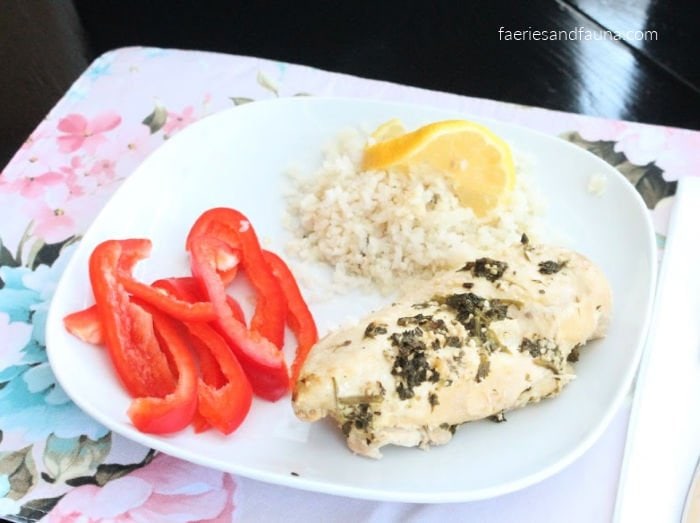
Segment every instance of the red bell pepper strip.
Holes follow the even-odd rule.
[[[67,315],[63,320],[66,330],[83,341],[92,344],[99,345],[103,343],[103,332],[96,304],[84,309]]]
[[[218,253],[217,262],[217,272],[226,286],[234,280],[237,273],[238,266],[241,261],[241,254],[239,250],[240,244],[237,233],[232,228],[233,225],[229,225],[219,219],[220,217],[219,213],[213,212],[220,208],[215,208],[204,212],[195,222],[189,232],[186,241],[185,249],[189,252],[192,238],[203,235],[214,236],[229,244],[232,250]]]
[[[104,344],[103,329],[102,324],[100,320],[96,305],[92,305],[85,309],[67,315],[63,320],[66,330],[83,341],[96,345]],[[196,304],[201,301],[199,294],[199,288],[193,277],[180,277],[178,278],[171,278],[154,282],[153,286],[164,291],[167,287],[158,284],[161,282],[166,281],[180,291],[185,292],[187,296],[192,296],[189,304]],[[234,298],[228,296],[227,301],[235,318],[245,323],[244,314],[240,305]],[[174,292],[169,295],[173,296],[178,294]]]
[[[136,263],[146,257],[140,250],[142,241],[149,241],[149,254],[150,252],[150,241],[137,239],[118,240],[122,243],[123,249],[119,262],[119,274],[120,282],[128,292],[177,319],[192,321],[211,321],[216,317],[213,308],[209,302],[193,303],[186,303],[166,294],[162,293],[150,286],[138,281],[132,277],[131,272]],[[235,269],[238,262],[227,261]]]
[[[154,281],[152,286],[162,291],[169,293],[172,297],[192,303],[200,301],[204,301],[203,294],[200,289],[198,282],[192,276],[185,276],[183,277],[172,277],[164,278]]]
[[[229,434],[239,426],[247,415],[252,403],[252,388],[238,361],[224,340],[213,328],[206,324],[193,322],[183,322],[189,333],[192,344],[198,354],[201,377],[198,388],[198,413],[195,417],[195,431],[202,432],[210,425],[225,434]],[[198,299],[190,282],[194,279],[171,278],[154,282],[154,287],[161,289],[180,299],[190,301]],[[229,299],[236,304],[235,300]]]
[[[224,434],[229,434],[241,424],[249,412],[252,402],[252,387],[244,371],[224,340],[214,329],[205,324],[188,323],[187,326],[192,343],[200,357],[200,361],[203,354],[208,354],[214,358],[226,380],[226,384],[220,385],[214,382],[208,382],[206,373],[202,371],[198,391],[199,402],[198,411],[207,422]]]
[[[119,242],[122,248],[118,264],[118,269],[122,272],[130,275],[134,267],[138,262],[148,257],[150,253],[152,245],[150,240],[139,238],[132,238],[128,239],[114,240]]]
[[[195,347],[198,357],[201,377],[205,383],[216,388],[222,387],[226,384],[227,379],[221,369],[221,366],[214,354],[209,350],[203,350],[199,347]],[[235,359],[235,355],[229,350],[229,358]],[[214,329],[214,333],[218,335]]]
[[[205,301],[204,294],[197,281],[194,277],[172,277],[158,280],[153,283],[152,286],[166,292],[171,296],[176,299],[188,302],[192,304]],[[245,324],[245,315],[240,305],[236,299],[227,294],[227,302],[235,318]]]
[[[201,299],[201,295],[196,280],[191,277],[170,277],[172,278],[161,279],[154,282],[153,287],[167,293],[174,298],[191,302],[195,302]],[[200,354],[198,350],[199,368],[200,372],[206,382],[217,386],[223,386],[226,380],[220,369],[219,365],[209,351],[205,351]],[[195,416],[195,429],[197,432],[197,425],[210,426],[199,414]],[[188,322],[183,322],[186,327]]]
[[[144,302],[149,304],[176,319],[184,321],[202,321],[206,322],[215,320],[216,316],[213,306],[208,302],[196,302],[192,303],[180,300],[169,294],[161,291],[151,286],[138,281],[126,274],[120,274],[120,282],[127,291]]]
[[[128,414],[135,427],[143,432],[161,434],[176,432],[187,426],[192,420],[197,408],[198,393],[197,388],[198,383],[196,363],[187,345],[186,339],[180,331],[176,322],[154,309],[150,309],[150,313],[153,319],[153,323],[164,348],[169,353],[177,371],[177,382],[173,391],[163,397],[139,397],[134,400],[128,410]]]
[[[205,301],[205,296],[195,278],[191,277],[172,277],[155,281],[152,286],[158,289],[168,292],[171,297],[188,302],[192,304],[197,302],[210,303]],[[227,294],[227,301],[235,318],[244,323],[245,319],[244,313],[239,303],[231,296]]]
[[[207,420],[203,416],[199,411],[196,411],[192,420],[192,425],[195,433],[198,434],[208,430],[212,427]]]
[[[289,389],[289,381],[286,364],[282,353],[273,343],[256,331],[248,330],[244,324],[235,318],[228,304],[224,284],[216,269],[216,253],[220,250],[229,248],[223,241],[207,236],[196,236],[189,242],[192,272],[216,310],[218,317],[214,324],[238,359],[249,379],[255,393],[262,398],[273,401],[283,396]]]
[[[166,292],[177,298],[193,302],[201,299],[201,292],[195,279],[191,277],[174,277],[155,281],[153,286]],[[205,382],[218,388],[226,384],[226,378],[222,372],[219,364],[211,351],[199,351],[199,363],[200,371]],[[244,321],[242,309],[236,300],[228,295],[227,302],[235,318],[242,322]],[[232,353],[230,357],[235,357]]]
[[[89,272],[98,315],[102,326],[104,341],[118,376],[129,393],[135,397],[151,396],[162,397],[172,392],[175,387],[175,379],[169,367],[167,358],[160,348],[154,330],[152,316],[141,307],[131,301],[118,276],[120,269],[148,256],[151,244],[149,240],[107,240],[96,247],[90,256],[89,265]]]
[[[250,325],[251,329],[258,332],[281,349],[284,342],[284,330],[286,314],[286,305],[278,282],[265,263],[257,236],[249,220],[237,210],[220,207],[205,211],[196,221],[189,232],[186,244],[187,250],[191,252],[192,240],[202,236],[213,236],[226,243],[232,248],[240,250],[241,263],[256,293],[256,308]],[[222,256],[219,251],[217,258]]]
[[[316,324],[301,293],[292,273],[284,261],[277,255],[269,251],[263,251],[264,257],[274,276],[278,279],[288,307],[287,321],[297,340],[297,347],[291,369],[290,381],[292,386],[295,384],[302,366],[311,348],[318,340]]]
[[[236,277],[240,260],[240,253],[236,250],[232,251],[227,251],[218,253],[219,255],[217,259],[217,271],[226,286],[230,284]]]

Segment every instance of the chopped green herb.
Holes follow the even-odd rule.
[[[528,352],[533,358],[539,356],[541,352],[540,353],[540,348],[538,344],[528,338],[524,337],[519,347],[521,352]]]
[[[420,313],[414,316],[400,317],[397,321],[397,325],[403,327],[411,325],[416,325],[419,329],[427,331],[437,331],[446,332],[447,330],[444,320],[438,318],[436,320],[430,315],[424,315]]]
[[[561,270],[567,265],[568,261],[556,262],[552,260],[542,262],[538,263],[539,271],[542,274],[549,275],[557,273]]]
[[[439,380],[439,373],[431,367],[426,357],[427,347],[423,341],[418,338],[416,329],[392,334],[390,338],[393,346],[397,347],[397,353],[390,373],[396,377],[397,384],[396,391],[402,400],[413,398],[415,394],[413,389],[422,383],[427,381],[435,383]]]
[[[447,430],[453,435],[454,435],[456,431],[457,425],[454,424],[442,423],[438,426],[443,430]]]
[[[550,369],[555,374],[560,374],[564,369],[565,364],[563,356],[557,344],[552,341],[545,338],[537,338],[533,340],[524,337],[519,348],[521,352],[527,352],[533,359],[533,364]]]
[[[493,282],[501,278],[507,269],[508,265],[504,262],[485,257],[467,263],[460,271],[471,271],[472,275],[476,277],[482,277],[492,282]]]
[[[370,322],[367,326],[364,333],[364,338],[373,338],[378,335],[385,334],[387,333],[387,325],[382,323]]]
[[[430,406],[431,404],[431,411],[435,406],[439,405],[439,402],[437,394],[433,393],[428,394],[428,399]]]
[[[494,422],[499,423],[506,422],[507,420],[505,416],[505,411],[502,410],[496,414],[488,417],[488,419]]]
[[[366,403],[356,404],[345,413],[345,418],[346,420],[341,427],[343,434],[347,437],[354,426],[356,430],[366,431],[371,428],[374,412],[370,409],[370,405]]]
[[[479,383],[489,375],[490,371],[490,360],[488,355],[486,351],[480,351],[479,353],[480,361],[475,377],[476,382]]]
[[[580,354],[580,350],[578,346],[574,347],[573,347],[571,351],[567,357],[567,361],[573,363],[575,363],[579,361]]]
[[[450,295],[443,299],[444,303],[457,312],[456,318],[465,328],[470,335],[485,344],[494,341],[489,335],[489,325],[494,321],[498,321],[508,318],[508,305],[522,305],[522,303],[512,300],[501,300],[497,299],[487,300],[471,292]],[[490,348],[495,350],[495,346]]]
[[[463,344],[462,340],[457,336],[448,336],[445,340],[445,344],[446,346],[458,348],[462,346]]]

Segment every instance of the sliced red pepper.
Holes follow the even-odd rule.
[[[311,348],[318,340],[316,324],[302,295],[291,271],[286,264],[279,256],[269,251],[264,251],[264,257],[274,276],[278,279],[288,307],[287,321],[296,338],[298,343],[291,369],[290,381],[293,386],[297,379],[302,366]]]
[[[201,291],[198,282],[191,276],[183,277],[172,277],[160,279],[153,282],[152,286],[156,288],[169,293],[173,298],[177,298],[191,303],[200,301],[204,301],[204,295]]]
[[[250,409],[252,402],[252,387],[244,371],[224,340],[214,329],[205,324],[188,323],[187,327],[194,347],[201,359],[205,353],[214,358],[226,380],[225,384],[221,385],[207,380],[207,373],[202,372],[198,392],[199,405],[198,410],[202,417],[215,428],[225,434],[229,434],[242,423]]]
[[[192,425],[195,433],[199,434],[208,430],[212,427],[209,423],[202,415],[199,411],[196,411],[192,421]]]
[[[182,278],[170,278],[158,280],[153,283],[154,287],[179,299],[194,302],[200,299],[200,292],[194,278],[190,277]],[[226,383],[226,379],[220,369],[219,365],[216,360],[209,351],[198,354],[200,371],[206,383],[213,384],[218,387],[222,386]]]
[[[226,243],[233,249],[240,249],[241,263],[256,293],[256,308],[250,325],[251,329],[258,332],[281,349],[284,342],[284,330],[286,314],[286,305],[278,282],[265,263],[260,245],[256,234],[248,218],[235,209],[219,207],[205,211],[196,221],[190,231],[186,243],[187,250],[191,251],[193,239],[203,236],[213,236]],[[216,252],[217,260],[222,257],[221,252]],[[217,264],[217,273],[221,269]]]
[[[227,295],[226,299],[229,307],[234,317],[239,321],[245,325],[245,316],[242,308],[238,301],[230,295]]]
[[[236,277],[240,260],[240,253],[235,250],[233,251],[220,252],[217,261],[217,271],[225,285],[229,285]]]
[[[201,292],[195,279],[191,277],[180,277],[157,280],[153,284],[153,286],[166,292],[177,298],[193,302],[201,299]],[[198,354],[200,371],[205,382],[218,388],[226,384],[226,378],[222,372],[219,364],[210,351],[202,351]],[[242,322],[244,321],[241,307],[236,300],[228,295],[227,302],[235,318]]]
[[[83,341],[93,344],[98,345],[103,343],[103,331],[96,304],[84,309],[67,315],[63,320],[66,330]]]
[[[206,350],[201,350],[201,347],[197,352],[201,376],[204,382],[209,385],[216,388],[223,387],[228,380],[222,371],[220,364],[212,351]],[[235,355],[229,350],[229,357],[235,359]]]
[[[104,341],[118,376],[129,393],[135,397],[151,396],[162,397],[172,392],[175,388],[175,380],[169,367],[167,358],[160,348],[154,332],[152,316],[141,307],[131,301],[118,276],[120,270],[131,267],[137,261],[149,256],[151,244],[149,240],[108,240],[98,245],[92,253],[89,262],[89,272],[98,315],[102,325]]]
[[[208,302],[194,302],[192,303],[180,300],[169,294],[161,291],[154,287],[140,282],[126,274],[120,274],[120,282],[128,292],[143,301],[155,307],[173,318],[184,321],[202,321],[206,322],[215,320],[216,316],[213,306]]]
[[[119,262],[119,274],[120,282],[128,292],[169,315],[177,319],[189,321],[212,321],[216,315],[210,303],[206,302],[187,303],[165,293],[161,292],[151,286],[138,281],[131,276],[131,272],[136,263],[145,258],[140,250],[142,241],[148,241],[150,254],[150,241],[137,239],[118,240],[122,243],[123,249]],[[238,263],[237,259],[233,263],[230,258],[228,262],[235,270]]]
[[[266,338],[256,331],[248,330],[244,324],[235,318],[228,304],[224,284],[216,269],[216,252],[229,248],[223,241],[207,236],[196,236],[189,242],[192,272],[216,310],[218,317],[214,324],[238,359],[249,379],[255,393],[262,398],[273,401],[283,396],[289,389],[289,380],[285,361],[282,352]]]
[[[85,309],[67,315],[63,320],[66,330],[83,341],[96,345],[100,345],[104,343],[103,327],[95,304]],[[201,299],[198,285],[193,277],[180,277],[157,281],[152,285],[165,291],[167,287],[159,284],[166,281],[176,289],[179,293],[171,292],[173,297],[184,292],[186,296],[191,296],[191,299],[187,298],[190,304],[197,304]],[[238,302],[233,297],[228,296],[227,301],[235,318],[242,322],[245,322],[243,310]]]
[[[150,255],[152,245],[151,240],[139,238],[131,238],[129,239],[113,240],[119,242],[122,248],[118,264],[118,269],[129,275],[136,264]]]
[[[177,370],[177,382],[173,391],[164,397],[138,397],[132,403],[128,411],[128,415],[136,428],[143,432],[161,434],[179,431],[188,425],[192,420],[197,409],[198,390],[197,392],[198,379],[196,363],[187,345],[186,339],[180,331],[177,324],[170,318],[152,308],[150,312],[159,337],[163,342],[163,349],[168,352]]]
[[[204,302],[205,296],[196,279],[192,277],[172,277],[155,281],[152,286],[156,288],[167,292],[175,299],[183,300],[192,304],[199,302]],[[236,299],[227,294],[227,301],[232,312],[235,318],[244,323],[245,323],[245,315],[240,305]]]
[[[145,257],[142,250],[144,239],[125,239],[120,241],[122,249],[118,264],[119,272],[119,281],[128,292],[158,308],[178,319],[198,321],[211,321],[216,318],[213,308],[209,302],[195,303],[184,303],[171,296],[165,296],[155,289],[138,281],[131,277],[131,272],[136,263]],[[98,319],[97,305],[87,308],[68,315],[64,318],[64,325],[69,332],[84,341],[94,344],[101,344],[103,340],[102,326]],[[196,282],[191,278],[183,278],[183,280],[189,280],[192,287],[196,287]]]
[[[193,322],[183,322],[189,333],[192,344],[198,354],[201,377],[198,388],[198,414],[195,418],[195,431],[203,431],[210,425],[225,434],[229,434],[238,427],[246,417],[252,403],[252,388],[240,364],[224,340],[213,328],[206,324]],[[172,278],[154,282],[154,287],[160,288],[183,300],[196,300],[197,296],[189,281]]]
[[[186,241],[186,250],[190,251],[191,242],[192,238],[203,235],[214,236],[227,243],[232,249],[231,251],[218,253],[217,262],[217,272],[226,286],[234,280],[237,273],[238,266],[241,261],[241,254],[239,250],[240,244],[237,233],[232,230],[232,225],[228,225],[224,222],[218,220],[226,217],[214,211],[221,208],[215,208],[204,212],[195,222],[189,232]]]

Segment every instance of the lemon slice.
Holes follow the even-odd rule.
[[[484,216],[504,202],[515,186],[515,169],[510,147],[504,140],[482,125],[464,120],[449,120],[432,123],[406,134],[399,120],[392,120],[380,126],[372,135],[374,142],[365,148],[362,167],[366,170],[381,170],[396,167],[406,168],[421,165],[425,165],[449,177],[457,195],[463,205],[471,208],[477,216]]]
[[[395,138],[406,133],[406,129],[400,119],[395,118],[380,125],[371,135],[372,139],[376,142],[386,141],[386,140]]]

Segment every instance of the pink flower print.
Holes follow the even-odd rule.
[[[163,129],[166,139],[170,137],[196,120],[193,106],[186,106],[180,114],[170,111],[167,112],[167,119]]]
[[[580,127],[579,134],[588,141],[597,141],[602,140],[615,142],[614,151],[624,153],[631,164],[643,166],[653,162],[664,171],[664,180],[676,180],[680,177],[697,171],[700,166],[700,139],[696,132],[682,129],[666,128],[641,124],[635,124],[618,121],[609,121],[591,118]]]
[[[68,197],[76,197],[85,195],[85,194],[94,192],[97,188],[99,184],[98,178],[91,176],[86,166],[82,164],[82,160],[80,156],[75,156],[71,159],[71,163],[60,168],[61,172],[65,174],[65,182],[68,192]]]
[[[49,171],[37,176],[31,176],[25,177],[9,182],[3,183],[0,179],[0,191],[17,193],[26,198],[35,198],[43,195],[48,187],[64,182],[64,176],[58,172]]]
[[[630,129],[620,137],[618,142],[615,145],[615,150],[619,152],[624,152],[630,163],[642,166],[646,165],[654,161],[659,153],[665,146],[666,138],[663,131],[659,129],[640,127],[636,129]]]
[[[113,180],[116,176],[115,167],[117,162],[107,159],[102,159],[95,162],[88,172],[88,175],[93,176],[97,180],[98,184],[104,184]]]
[[[85,485],[74,488],[65,495],[48,515],[47,522],[67,522],[88,521],[93,523],[112,521],[156,521],[164,523],[175,522],[231,521],[234,507],[232,500],[236,485],[230,476],[220,472],[189,464],[161,454],[146,466],[118,479],[111,481],[101,488],[93,485]]]
[[[32,234],[36,237],[43,239],[47,243],[56,243],[65,239],[74,234],[75,224],[73,219],[64,209],[58,208],[52,208],[43,202],[35,201],[35,203],[28,208],[34,224]]]
[[[61,119],[58,124],[58,130],[65,133],[57,138],[59,151],[66,153],[72,153],[82,148],[90,154],[94,154],[98,146],[107,140],[103,134],[118,126],[121,122],[121,117],[115,113],[110,112],[100,114],[91,120],[86,119],[82,114],[71,114]]]
[[[154,148],[162,143],[162,138],[152,135],[148,126],[144,125],[139,122],[137,125],[121,125],[110,137],[110,142],[103,147],[100,151],[100,157],[116,161],[116,174],[121,178],[123,173],[129,173],[133,171]]]
[[[700,134],[694,131],[679,129],[667,130],[667,138],[664,149],[657,153],[656,163],[660,168],[664,170],[664,178],[668,180],[676,180],[683,176],[692,175],[698,175],[700,172]]]
[[[126,149],[128,153],[144,156],[150,152],[153,147],[151,144],[151,133],[148,127],[140,124],[137,128],[129,129],[130,133],[123,139],[126,145]]]

